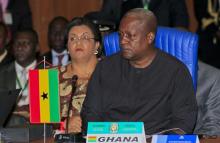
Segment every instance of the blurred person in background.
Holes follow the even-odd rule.
[[[6,24],[8,29],[8,33],[7,35],[9,47],[8,45],[8,53],[9,51],[12,55],[13,53],[12,47],[11,45],[11,41],[18,30],[32,28],[32,14],[29,3],[29,0],[0,0],[0,21]]]
[[[195,14],[198,21],[198,27],[197,32],[199,36],[199,57],[202,61],[215,67],[220,68],[220,5],[219,0],[194,0],[194,4]]]
[[[9,26],[10,32],[12,33],[12,37],[14,35],[17,30],[25,29],[30,28],[32,28],[32,15],[29,3],[29,0],[0,0],[0,7],[1,11],[0,13],[2,13],[0,16],[2,15],[2,20],[5,24]]]
[[[29,103],[28,90],[28,70],[36,68],[37,62],[36,56],[36,52],[38,45],[38,37],[36,31],[35,31],[31,29],[24,29],[26,30],[21,30],[16,33],[13,43],[13,49],[15,60],[15,61],[3,66],[0,70],[0,89],[8,90],[21,89],[22,89],[22,91],[21,95],[18,100],[15,111],[14,110],[13,114],[21,116],[23,116],[28,119],[29,115],[29,111],[28,107]],[[13,115],[9,120],[7,124],[9,126],[13,126],[21,124],[18,120],[13,120]]]
[[[198,113],[196,125],[194,132],[195,134],[212,135],[220,135],[220,111],[219,113],[220,105],[220,70],[203,62],[200,60],[198,60],[198,76],[197,87],[196,96],[198,107]],[[201,11],[200,7],[195,7],[194,4],[195,0],[186,0],[188,13],[189,15],[189,31],[194,32],[198,31],[198,22],[196,18],[195,11],[195,9],[200,9]],[[196,1],[200,4],[204,6],[206,2],[209,6],[208,7],[209,10],[211,8],[210,1]],[[206,22],[214,22],[210,19],[203,19],[203,22],[209,24]],[[208,10],[203,7],[203,11]],[[201,25],[202,24],[200,20],[200,27]],[[215,1],[215,4],[217,4],[217,1]],[[211,47],[209,50],[213,50]],[[207,39],[203,39],[201,40],[205,40]],[[200,44],[202,43],[200,40]],[[204,45],[200,45],[198,46],[202,46]]]
[[[66,65],[70,62],[70,58],[65,44],[64,37],[66,27],[68,23],[68,21],[65,17],[59,16],[57,17],[56,17],[49,23],[48,30],[48,43],[50,50],[50,51],[44,54],[39,58],[41,59],[42,61],[45,56],[47,62],[51,63],[54,66],[61,66]]]
[[[128,10],[135,8],[143,8],[151,10],[156,16],[158,20],[158,24],[159,26],[163,26],[176,27],[186,29],[188,28],[188,13],[187,15],[186,5],[184,0],[103,0],[103,4],[101,10],[98,12],[93,12],[85,14],[87,15],[87,16],[92,18],[93,19],[111,21],[115,23],[118,25],[121,18]]]
[[[196,126],[194,132],[195,134],[210,135],[220,135],[220,87],[220,70],[212,66],[206,64],[200,61],[198,63],[198,78],[196,96],[198,107],[198,113]]]
[[[28,71],[34,69],[38,68],[39,65],[37,63],[36,52],[38,48],[38,36],[35,30],[31,29],[22,29],[24,30],[19,30],[15,35],[13,42],[13,51],[14,53],[15,61],[5,65],[0,69],[0,89],[7,90],[22,89],[22,91],[19,95],[16,103],[15,108],[12,113],[8,118],[5,124],[6,129],[7,128],[14,128],[19,127],[24,128],[28,128],[30,133],[30,140],[33,139],[42,138],[44,129],[43,125],[37,124],[29,124],[29,91],[28,82],[29,80]],[[49,137],[52,133],[52,128],[49,127],[51,126],[47,126],[46,131]]]
[[[3,22],[0,22],[0,69],[1,67],[1,66],[9,63],[13,61],[14,59],[12,55],[11,55],[7,49],[7,42],[8,38],[7,36],[8,30],[6,26]]]

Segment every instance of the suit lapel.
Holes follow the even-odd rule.
[[[12,89],[16,89],[16,76],[15,63],[14,62],[10,64],[7,70],[7,72],[5,76],[6,76],[6,79],[8,79],[5,84],[6,84],[7,88]]]

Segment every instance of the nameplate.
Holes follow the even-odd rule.
[[[199,143],[199,140],[197,135],[153,135],[152,142],[153,143]]]
[[[124,143],[146,143],[145,135],[144,126],[143,122],[89,122],[88,124],[87,135],[87,139],[86,143],[113,143],[117,142]]]

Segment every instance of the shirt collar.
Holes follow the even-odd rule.
[[[59,55],[67,55],[68,53],[66,49],[62,52],[61,53],[57,53],[56,51],[52,49],[52,51],[51,49],[52,55],[53,57],[57,57]]]
[[[35,59],[32,63],[25,67],[26,71],[30,71],[29,70],[35,69],[36,65],[37,65],[37,61]],[[23,67],[15,61],[15,65],[16,71],[21,71],[25,68]]]

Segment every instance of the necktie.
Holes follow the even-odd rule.
[[[23,87],[24,88],[26,87],[24,87],[27,81],[27,72],[25,68],[23,68],[21,76],[21,80],[23,81],[21,81],[23,84],[22,83]]]
[[[18,106],[27,105],[28,104],[28,100],[27,95],[28,95],[27,88],[28,81],[27,80],[27,71],[24,67],[21,71],[21,75],[19,81],[18,80],[19,84],[19,87],[22,88],[23,92],[22,91],[22,95],[18,103]]]
[[[62,64],[62,59],[64,58],[64,54],[60,54],[62,55],[57,55],[58,61],[58,66],[61,66]]]

